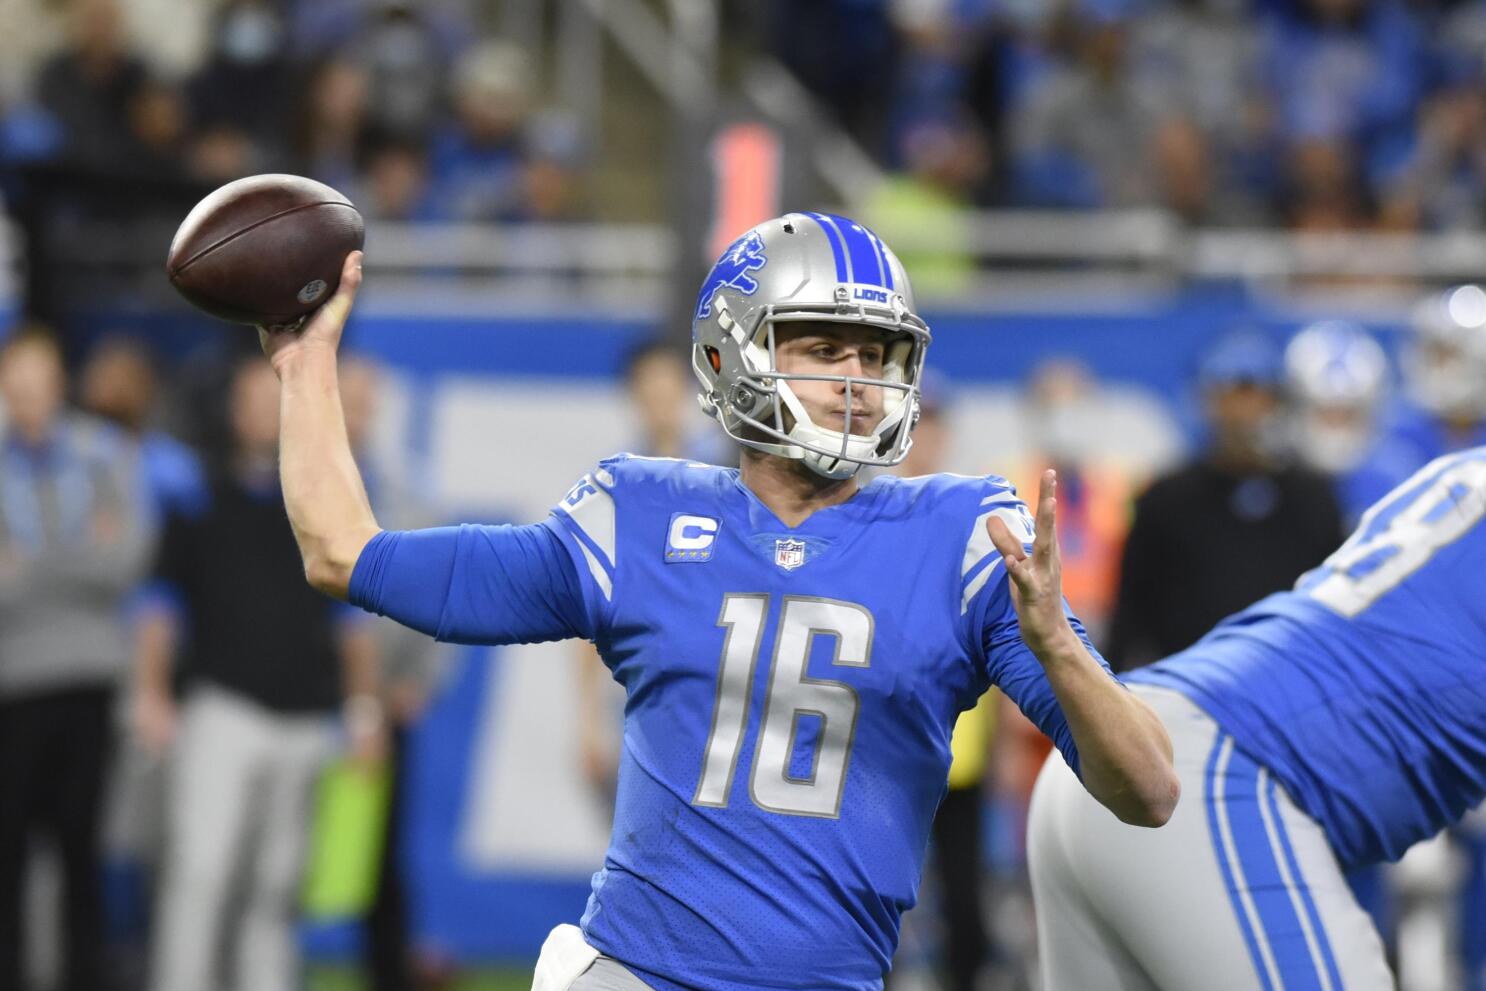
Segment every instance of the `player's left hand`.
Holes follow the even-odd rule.
[[[1061,567],[1056,531],[1056,472],[1050,468],[1042,474],[1035,516],[1035,535],[1030,557],[1019,539],[1013,535],[1004,521],[993,515],[987,521],[988,534],[1003,559],[1010,581],[1010,594],[1019,619],[1022,638],[1038,656],[1073,632],[1064,611],[1061,589]]]

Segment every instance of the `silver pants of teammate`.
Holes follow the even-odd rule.
[[[1351,893],[1320,826],[1298,809],[1266,769],[1249,759],[1204,711],[1176,692],[1139,685],[1134,690],[1156,710],[1171,735],[1183,794],[1171,820],[1159,830],[1125,825],[1090,797],[1056,750],[1049,758],[1034,789],[1028,827],[1028,850],[1045,991],[1236,991],[1298,989],[1381,991],[1395,987],[1380,938]]]
[[[532,991],[655,991],[651,986],[642,981],[617,961],[600,953],[586,943],[579,928],[565,923],[552,930],[542,948],[533,976]]]

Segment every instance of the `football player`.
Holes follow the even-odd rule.
[[[875,235],[844,217],[800,212],[763,223],[736,240],[709,274],[695,306],[693,361],[704,407],[743,449],[736,471],[683,460],[614,456],[583,476],[539,525],[381,532],[368,507],[345,440],[336,395],[334,351],[360,275],[355,256],[347,262],[342,291],[299,335],[262,335],[283,384],[282,486],[310,581],[322,590],[446,640],[497,644],[580,637],[592,640],[628,696],[612,840],[580,925],[554,929],[538,963],[534,987],[546,989],[878,989],[893,957],[901,914],[913,904],[933,811],[945,792],[954,718],[996,683],[1053,739],[1090,792],[1124,821],[1154,827],[1169,818],[1177,797],[1168,737],[1152,711],[1115,681],[1060,598],[1052,475],[1044,477],[1036,521],[1002,478],[942,476],[857,483],[859,468],[895,464],[908,451],[929,329],[918,316],[903,267]]]
[[[1074,774],[1058,754],[1051,755],[1035,790],[1029,825],[1029,853],[1046,987],[1053,991],[1100,989],[1393,989],[1381,939],[1343,880],[1343,872],[1393,858],[1457,820],[1486,794],[1486,447],[1437,458],[1368,510],[1348,542],[1289,591],[1273,595],[1230,619],[1182,653],[1126,676],[1135,691],[1160,713],[1174,741],[1185,800],[1162,831],[1130,830],[1085,799]]]
[[[1291,409],[1291,424],[1296,453],[1306,466],[1331,477],[1349,526],[1368,508],[1400,480],[1396,475],[1381,482],[1373,454],[1379,440],[1378,413],[1387,391],[1388,363],[1382,347],[1360,326],[1340,320],[1324,320],[1302,328],[1286,347],[1284,357],[1286,393]]]

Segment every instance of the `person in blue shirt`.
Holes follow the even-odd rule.
[[[1029,823],[1030,860],[1047,988],[1391,989],[1395,986],[1378,933],[1347,887],[1342,873],[1391,859],[1457,820],[1486,797],[1486,678],[1486,446],[1436,459],[1371,507],[1347,542],[1289,591],[1274,594],[1221,624],[1195,646],[1127,677],[1134,691],[1160,713],[1173,738],[1185,799],[1167,827],[1155,833],[1129,830],[1086,801],[1062,759],[1053,754],[1038,782]]]
[[[613,838],[580,925],[554,929],[537,964],[534,988],[736,991],[747,988],[878,989],[893,957],[901,914],[913,905],[933,812],[946,791],[953,721],[994,683],[1052,738],[1089,791],[1126,822],[1157,827],[1178,800],[1166,733],[1149,708],[1114,680],[1060,597],[1053,475],[1045,475],[1035,520],[1003,478],[940,475],[857,483],[858,468],[899,462],[909,447],[928,333],[899,262],[867,229],[837,216],[795,213],[755,226],[730,247],[706,279],[695,310],[692,359],[704,406],[742,448],[740,469],[619,454],[583,475],[542,524],[382,532],[368,505],[346,440],[336,393],[335,350],[360,276],[359,255],[348,257],[339,294],[299,334],[261,334],[282,383],[281,484],[310,582],[323,591],[452,642],[504,644],[578,637],[592,640],[627,696]]]

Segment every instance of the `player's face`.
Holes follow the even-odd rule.
[[[783,322],[775,325],[775,357],[777,370],[789,374],[848,376],[865,379],[883,379],[886,359],[886,333],[875,328],[825,322]],[[817,426],[839,432],[845,429],[849,408],[852,434],[869,435],[884,417],[883,389],[879,386],[852,384],[849,397],[845,381],[819,380],[791,380],[788,384]]]
[[[279,388],[277,379],[268,363],[253,361],[240,366],[233,378],[231,400],[231,420],[240,451],[252,455],[270,454],[277,448],[279,424]]]
[[[0,360],[0,395],[10,419],[19,433],[35,440],[41,439],[61,409],[65,390],[65,380],[60,356],[50,344],[37,341],[24,341],[12,345]]]
[[[680,358],[670,352],[655,352],[644,357],[632,368],[628,384],[632,402],[643,429],[651,441],[678,435],[683,429],[683,416],[687,410],[687,404],[695,390],[695,382],[690,376],[690,372]]]

